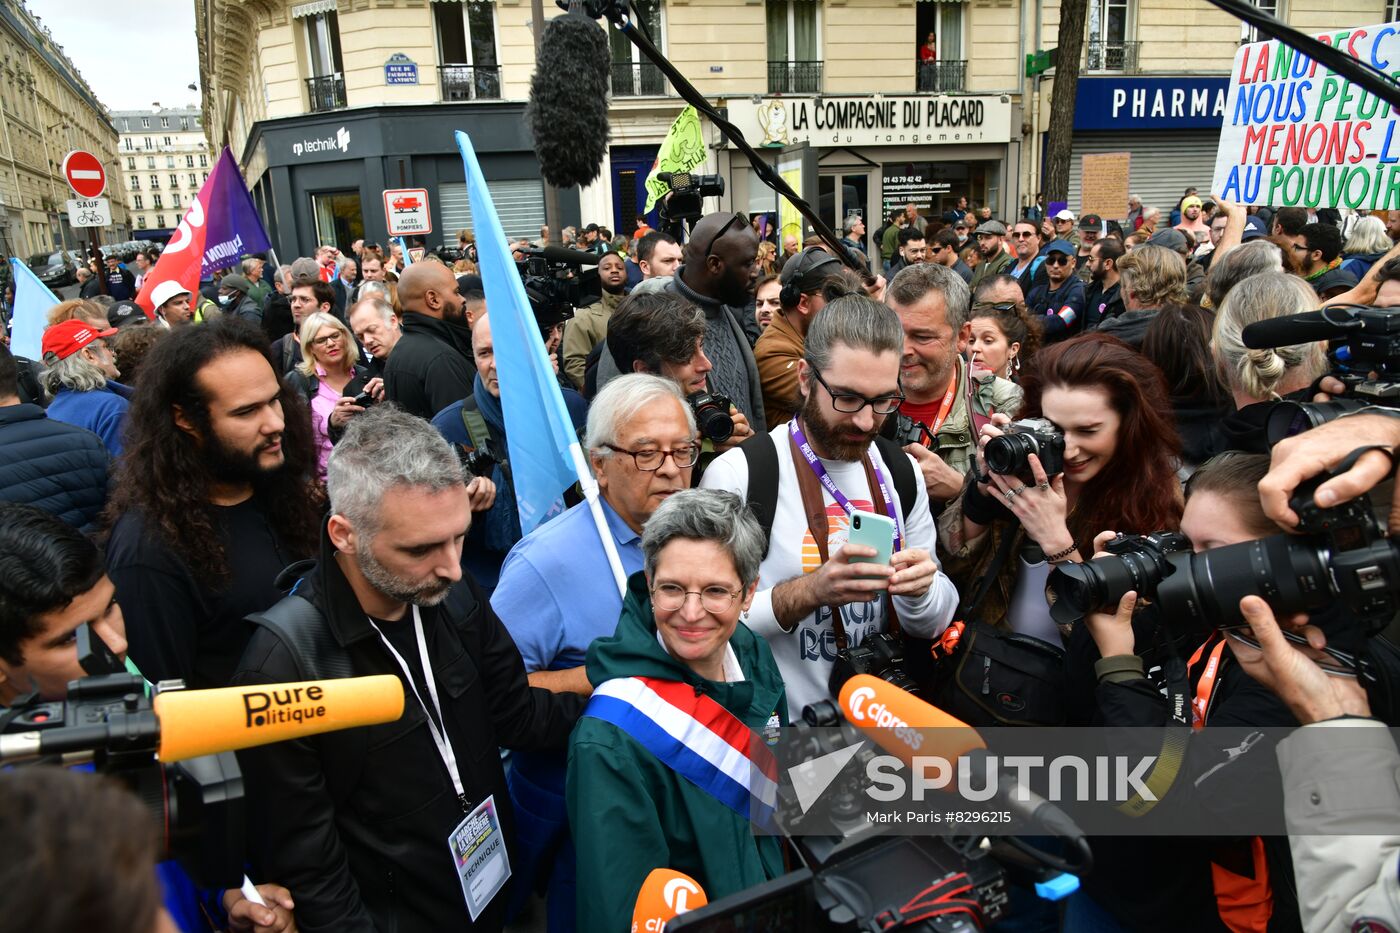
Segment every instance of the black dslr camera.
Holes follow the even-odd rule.
[[[830,694],[834,697],[839,696],[841,689],[850,678],[859,674],[872,675],[916,696],[923,696],[922,691],[904,668],[905,661],[902,641],[896,636],[885,632],[868,637],[858,646],[849,646],[837,653],[828,685]]]
[[[1054,570],[1049,582],[1057,601],[1051,606],[1051,616],[1058,624],[1074,624],[1087,612],[1113,608],[1127,591],[1133,590],[1140,595],[1154,593],[1157,586],[1171,570],[1169,555],[1191,551],[1191,543],[1181,534],[1163,531],[1147,535],[1119,535],[1106,545],[1105,550],[1114,557],[1097,558],[1086,562],[1061,565]]]
[[[668,227],[684,223],[694,223],[703,216],[703,198],[708,197],[722,197],[725,190],[724,178],[719,175],[698,175],[687,172],[658,172],[657,179],[667,185],[669,192],[661,198],[659,215],[663,225]]]
[[[1138,558],[1131,570],[1124,554],[1059,566],[1048,579],[1056,598],[1057,621],[1097,611],[1111,611],[1128,589],[1155,600],[1172,628],[1185,635],[1243,624],[1238,602],[1247,595],[1261,596],[1280,615],[1318,612],[1338,605],[1371,636],[1382,630],[1400,606],[1400,545],[1386,535],[1366,495],[1328,509],[1316,505],[1313,496],[1319,485],[1332,477],[1325,473],[1299,486],[1289,505],[1300,517],[1299,534],[1280,534],[1196,553],[1188,550],[1154,555],[1151,561]]]
[[[1033,454],[1038,456],[1047,478],[1063,473],[1065,442],[1064,436],[1049,420],[1037,418],[1012,421],[1004,430],[1003,434],[988,441],[984,449],[984,458],[989,470],[1000,475],[1015,475],[1027,482],[1033,482],[1028,457]]]
[[[701,438],[717,443],[725,442],[732,436],[734,429],[734,422],[730,412],[733,401],[719,393],[703,391],[688,395],[687,400],[693,412],[698,432]]]
[[[546,330],[571,318],[575,308],[585,304],[587,279],[596,280],[596,270],[583,271],[583,265],[596,265],[598,256],[574,250],[547,247],[543,248],[523,248],[518,250],[525,258],[517,263],[532,311],[541,329]],[[569,253],[578,253],[578,258],[570,257]],[[569,257],[566,261],[559,256]]]

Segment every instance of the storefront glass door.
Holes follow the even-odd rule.
[[[870,227],[871,213],[868,207],[871,187],[871,171],[864,169],[858,170],[844,169],[823,169],[819,178],[819,197],[818,214],[839,236],[843,225],[848,218],[858,216],[864,219],[867,225],[867,235],[872,232]]]
[[[319,245],[335,245],[343,252],[348,252],[353,241],[364,237],[364,226],[359,190],[324,192],[312,195],[313,211]]]

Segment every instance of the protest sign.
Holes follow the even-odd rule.
[[[1128,207],[1131,153],[1127,152],[1082,155],[1080,215],[1097,214],[1106,220],[1121,220],[1127,217]]]
[[[1400,142],[1395,133],[1396,116],[1388,104],[1311,59],[1276,40],[1243,45],[1235,56],[1212,189],[1226,198],[1245,204],[1385,210],[1400,208]],[[1335,30],[1316,38],[1388,73],[1400,69],[1400,22]]]

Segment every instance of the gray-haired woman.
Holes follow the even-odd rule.
[[[616,634],[591,644],[586,668],[596,690],[571,739],[566,794],[577,859],[578,928],[582,930],[626,930],[641,885],[653,868],[671,868],[691,876],[712,901],[777,876],[784,870],[776,837],[755,835],[749,821],[750,793],[763,797],[763,787],[745,784],[754,772],[747,761],[732,763],[749,749],[748,732],[786,723],[787,704],[779,670],[765,641],[738,622],[754,596],[765,542],[759,525],[735,494],[716,490],[687,490],[671,495],[649,518],[642,536],[645,570],[631,577]]]

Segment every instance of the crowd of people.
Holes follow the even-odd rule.
[[[500,929],[544,895],[549,930],[627,930],[642,881],[662,866],[690,874],[712,902],[784,873],[785,849],[702,776],[713,736],[783,727],[832,694],[838,658],[881,635],[900,638],[911,676],[932,695],[959,657],[950,631],[1000,637],[1040,683],[1014,710],[982,703],[983,725],[1170,725],[1163,620],[1135,594],[1072,625],[1052,616],[1046,581],[1057,567],[1092,559],[1115,534],[1182,533],[1197,552],[1263,537],[1297,523],[1287,496],[1324,467],[1342,471],[1316,494],[1320,505],[1357,496],[1392,472],[1400,425],[1394,410],[1369,406],[1271,447],[1264,427],[1275,402],[1340,392],[1322,341],[1261,351],[1244,346],[1245,326],[1329,303],[1400,306],[1400,221],[1291,208],[1258,210],[1188,192],[1167,219],[1134,199],[1121,222],[1036,207],[1004,221],[961,197],[936,219],[908,205],[871,232],[853,217],[833,245],[734,212],[703,215],[682,241],[641,221],[630,239],[591,223],[558,239],[597,260],[570,315],[526,286],[555,377],[599,490],[603,528],[574,488],[526,535],[513,483],[502,387],[473,233],[461,231],[456,249],[416,256],[358,241],[275,267],[252,256],[192,292],[170,281],[154,289],[152,318],[132,301],[156,256],[110,259],[106,290],[54,305],[37,360],[0,348],[0,704],[60,700],[80,676],[73,632],[86,625],[150,682],[178,679],[196,689],[390,673],[406,685],[403,719],[240,751],[249,820],[246,862],[266,904],[237,890],[164,889],[165,908],[138,882],[89,895],[131,925],[35,919],[29,929],[155,929],[155,916],[257,931]],[[1288,803],[1293,839],[1095,839],[1096,869],[1066,904],[1030,903],[1016,930],[1335,930],[1397,916],[1395,750],[1380,730],[1359,729],[1346,747],[1310,725],[1343,717],[1378,726],[1364,682],[1326,676],[1312,662],[1327,626],[1309,626],[1307,651],[1284,638],[1301,625],[1251,596],[1240,605],[1254,638],[1209,633],[1188,667],[1191,725],[1305,726],[1277,748]],[[447,847],[481,813],[490,813],[509,853],[504,888],[468,878]],[[0,775],[0,833],[58,833],[40,785]],[[1032,455],[1021,473],[990,470],[987,445],[1027,429],[1059,437],[1059,459]],[[1186,767],[1224,805],[1241,792],[1207,730],[1195,740]],[[1353,800],[1319,792],[1343,749],[1377,769]],[[130,823],[130,806],[55,781],[53,804]],[[856,515],[887,517],[895,532],[888,554],[847,539]],[[154,842],[133,832],[119,872],[136,877],[151,860]],[[38,897],[46,878],[22,856],[0,878],[19,879]],[[91,860],[112,843],[95,832],[91,851],[53,843],[62,859]],[[556,242],[547,229],[508,245],[518,253]]]

